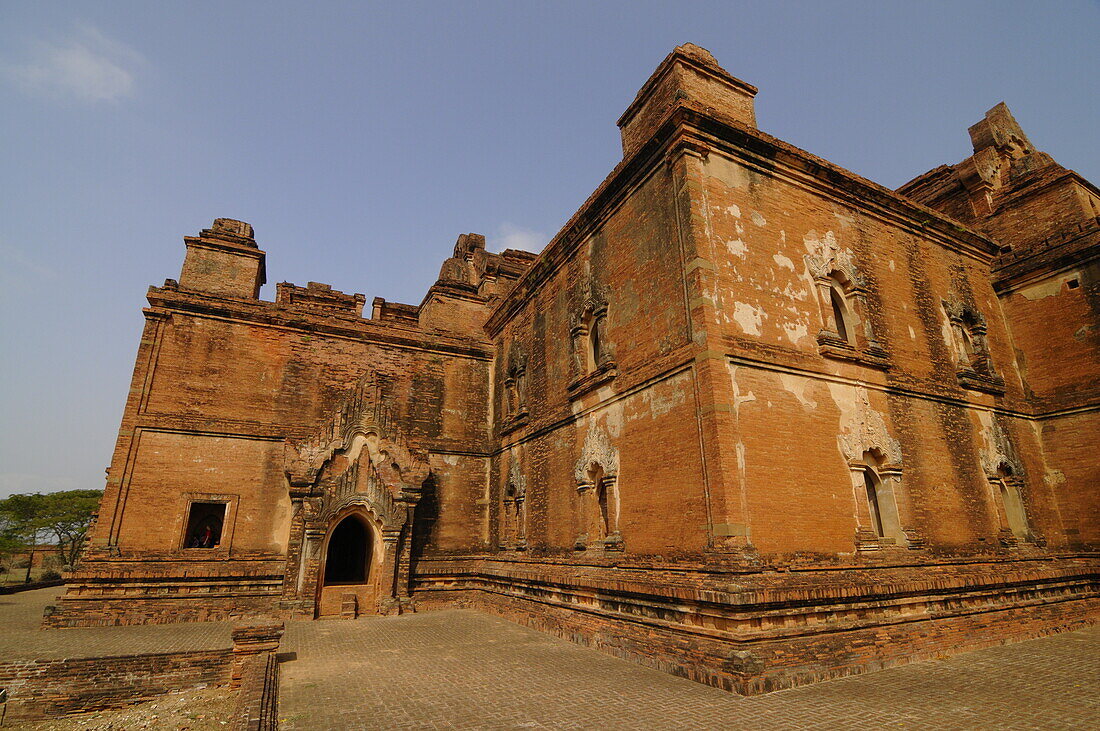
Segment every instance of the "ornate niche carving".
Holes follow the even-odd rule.
[[[615,378],[617,371],[613,348],[608,340],[607,323],[608,301],[602,289],[593,283],[580,307],[570,314],[572,353],[572,379],[568,389],[572,397],[578,397]]]
[[[921,549],[924,545],[924,538],[912,524],[912,511],[908,492],[903,483],[902,451],[899,443],[891,435],[882,414],[871,407],[866,389],[858,391],[856,414],[844,427],[837,440],[849,467],[855,508],[856,526],[855,544],[858,551],[869,552],[892,548]]]
[[[325,537],[342,518],[354,512],[366,520],[379,535],[382,547],[379,569],[378,611],[399,611],[410,601],[408,587],[413,513],[429,471],[426,452],[411,445],[391,419],[383,394],[387,381],[370,372],[340,401],[333,413],[309,439],[285,441],[283,462],[293,508],[292,531],[283,599],[293,605],[311,604],[319,588],[321,562]]]
[[[575,477],[578,495],[578,509],[577,514],[578,532],[574,546],[576,550],[599,549],[610,551],[622,551],[624,546],[619,523],[620,504],[618,479],[619,475],[618,451],[612,444],[606,431],[598,425],[591,425],[587,431],[581,457],[575,465]]]
[[[949,325],[951,339],[948,344],[956,358],[956,374],[959,385],[965,389],[1000,395],[1005,392],[1004,380],[997,374],[993,366],[986,338],[986,323],[984,318],[974,306],[955,297],[951,301],[940,300]]]
[[[505,373],[503,397],[503,408],[502,433],[507,433],[525,424],[528,418],[527,393],[527,356],[522,346],[517,343],[513,343],[510,348]]]
[[[502,496],[501,511],[501,538],[500,545],[501,549],[523,550],[527,549],[526,524],[527,511],[526,500],[526,479],[522,472],[519,448],[513,447],[508,453],[508,464],[507,477]]]
[[[867,301],[868,286],[852,260],[849,252],[830,240],[819,253],[804,255],[807,267],[816,284],[816,290],[824,317],[824,325],[817,338],[820,353],[825,357],[850,361],[878,368],[888,367],[887,353],[875,335],[868,312]]]
[[[1002,429],[997,419],[995,415],[984,426],[985,446],[981,454],[982,466],[988,485],[990,502],[998,530],[998,539],[1002,546],[1015,549],[1022,544],[1047,545],[1044,536],[1032,527],[1028,515],[1027,503],[1025,499],[1026,489],[1025,471],[1009,439]]]

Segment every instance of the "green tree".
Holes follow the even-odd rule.
[[[37,546],[44,540],[50,540],[55,544],[64,564],[70,567],[75,565],[83,548],[85,537],[102,495],[102,490],[71,490],[53,493],[13,495],[0,501],[0,546],[10,549],[28,551],[31,564]],[[29,565],[25,580],[29,582],[31,573]]]
[[[87,532],[97,511],[102,494],[102,490],[73,490],[44,494],[38,521],[42,527],[56,541],[64,566],[71,567],[76,565],[83,549]]]
[[[42,495],[32,494],[12,495],[0,502],[0,529],[5,547],[12,553],[28,552],[28,565],[24,581],[30,581],[35,549],[45,532],[38,519]]]

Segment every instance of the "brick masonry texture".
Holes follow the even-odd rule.
[[[296,653],[296,659],[281,664],[281,728],[288,729],[399,728],[488,729],[544,728],[563,729],[718,729],[741,728],[796,729],[855,729],[1094,728],[1100,704],[1100,630],[1094,628],[1008,646],[979,650],[946,660],[931,661],[754,697],[740,697],[583,648],[479,613],[451,610],[410,616],[347,622],[290,622],[283,649]]]
[[[130,627],[84,627],[53,631],[39,630],[43,607],[60,593],[56,587],[0,597],[0,687],[9,691],[7,714],[9,720],[43,718],[125,706],[170,692],[208,685],[224,685],[229,681],[231,655],[230,623],[203,623]]]
[[[484,236],[462,233],[418,306],[339,292],[324,284],[278,284],[275,302],[258,299],[267,259],[250,224],[226,218],[187,238],[181,277],[150,289],[133,376],[100,510],[82,566],[44,620],[45,627],[210,622],[247,617],[353,617],[465,605],[725,689],[755,693],[1078,627],[1096,617],[1098,596],[1100,373],[1100,190],[1034,147],[1003,104],[969,130],[975,154],[890,191],[756,129],[752,86],[729,75],[707,51],[688,43],[665,57],[620,120],[624,158],[540,254],[486,251]]]
[[[28,660],[0,663],[0,686],[9,690],[8,716],[12,719],[53,717],[129,705],[135,702],[174,691],[209,685],[221,685],[226,683],[231,652],[229,649],[172,653],[132,654],[123,656],[49,660]]]

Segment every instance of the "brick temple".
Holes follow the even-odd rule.
[[[418,306],[342,293],[319,283],[277,285],[274,301],[260,299],[266,260],[249,223],[221,218],[186,243],[180,278],[151,288],[132,381],[100,511],[82,566],[44,622],[49,626],[199,621],[239,616],[353,617],[461,606],[477,608],[705,683],[748,694],[1071,628],[1092,621],[1097,611],[1100,520],[1100,190],[1035,147],[1002,103],[969,129],[974,156],[930,170],[894,192],[757,130],[753,86],[730,75],[703,49],[687,43],[664,59],[619,120],[624,157],[541,253],[486,251],[484,236],[463,233]]]

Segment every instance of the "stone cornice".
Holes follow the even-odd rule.
[[[379,322],[371,319],[320,315],[304,310],[265,301],[216,297],[166,288],[150,287],[147,297],[154,310],[146,310],[147,316],[165,312],[180,313],[245,322],[249,324],[294,330],[307,334],[314,333],[399,347],[488,360],[492,358],[491,343],[405,327],[393,322]]]
[[[752,96],[759,92],[757,87],[733,76],[715,63],[705,63],[678,47],[666,57],[640,89],[633,100],[617,121],[620,128],[627,124],[640,111],[651,92],[674,68],[673,61],[680,61],[697,72],[722,81]]]
[[[651,174],[668,158],[686,149],[702,155],[717,150],[764,168],[772,175],[782,172],[790,180],[821,194],[834,196],[933,240],[944,247],[975,257],[988,264],[1001,248],[994,240],[937,211],[778,139],[710,110],[695,109],[688,100],[672,109],[653,137],[635,153],[617,165],[545,248],[528,271],[498,305],[484,326],[493,337],[522,308],[523,304],[572,254],[588,234],[598,226],[626,196],[629,190]]]

